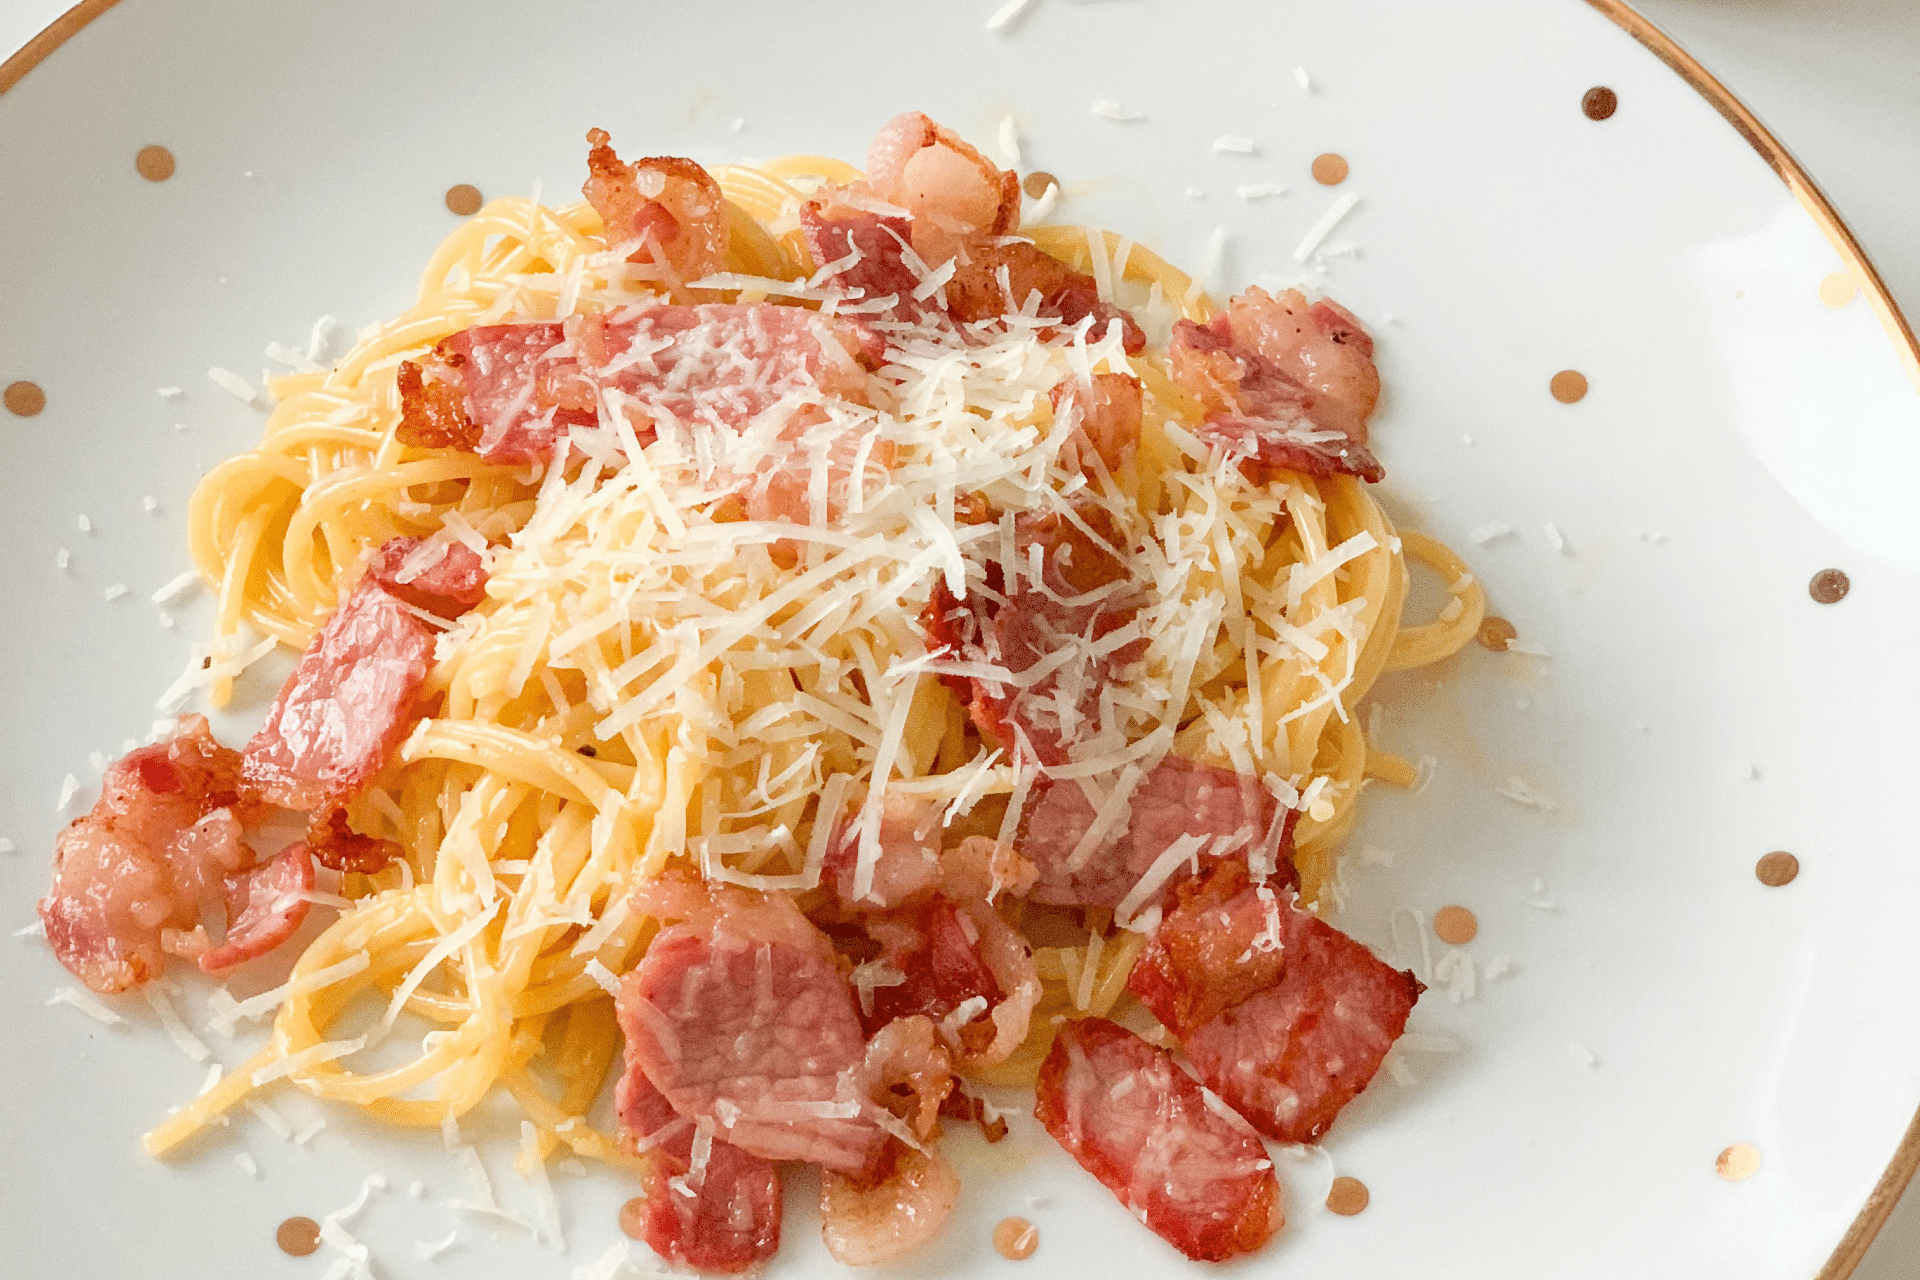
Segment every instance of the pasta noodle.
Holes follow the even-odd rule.
[[[400,443],[397,365],[468,326],[610,309],[663,286],[607,251],[594,209],[497,198],[452,233],[432,257],[413,307],[365,333],[331,370],[280,377],[263,440],[207,475],[190,505],[191,554],[215,592],[222,651],[243,650],[248,631],[302,649],[355,583],[368,552],[395,537],[451,531],[496,545],[487,600],[441,637],[427,687],[432,709],[350,816],[355,828],[398,841],[405,857],[378,873],[345,878],[350,906],[297,958],[266,1049],[147,1135],[148,1149],[164,1154],[275,1078],[401,1126],[442,1126],[504,1088],[534,1125],[536,1149],[622,1162],[614,1140],[583,1119],[620,1050],[607,982],[633,965],[657,927],[629,906],[629,889],[671,864],[805,895],[831,827],[875,781],[946,803],[956,829],[993,835],[1021,784],[1003,757],[980,745],[959,702],[918,659],[925,647],[897,601],[941,564],[942,542],[911,523],[869,535],[752,520],[700,500],[640,455],[536,472]],[[1446,546],[1396,528],[1360,480],[1287,473],[1270,486],[1246,483],[1193,437],[1203,413],[1158,360],[1088,338],[1061,348],[1060,360],[1134,373],[1145,385],[1145,424],[1134,460],[1107,480],[1171,552],[1159,570],[1174,594],[1160,622],[1192,640],[1154,650],[1174,752],[1280,780],[1302,797],[1295,852],[1306,902],[1319,897],[1368,777],[1410,782],[1406,761],[1372,752],[1352,710],[1381,673],[1436,662],[1471,638],[1483,613],[1480,585]],[[753,168],[717,166],[731,248],[719,297],[816,304],[804,282],[814,269],[794,209],[819,183],[859,177],[841,162],[800,155]],[[1114,1012],[1144,940],[1104,910],[1015,909],[1010,919],[1033,939],[1044,991],[1027,1044],[978,1076],[988,1083],[1030,1080],[1051,1038],[1054,1013]],[[1025,232],[1046,252],[1102,281],[1153,329],[1215,311],[1195,282],[1147,250],[1107,232],[1044,225]],[[920,389],[953,398],[941,431],[1000,416],[1008,430],[955,445],[960,464],[1004,473],[1052,464],[1051,409],[1028,393],[1034,371],[1010,367]],[[1402,627],[1410,560],[1431,570],[1449,594],[1438,620]],[[419,1041],[403,1060],[375,1067],[369,1050],[405,1030]],[[887,422],[853,423],[871,451]],[[891,439],[897,466],[915,464],[914,445]],[[225,678],[208,688],[216,706],[231,695]]]

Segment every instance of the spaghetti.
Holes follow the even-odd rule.
[[[817,191],[861,177],[840,162],[797,156],[754,168],[715,166],[728,236],[725,270],[688,282],[612,253],[593,207],[497,198],[453,232],[430,260],[414,307],[365,333],[330,370],[280,377],[262,442],[208,474],[190,505],[191,554],[217,595],[218,651],[239,654],[259,635],[301,650],[353,587],[370,552],[397,537],[459,539],[489,555],[488,598],[439,637],[427,685],[428,713],[348,816],[354,828],[398,842],[404,855],[380,872],[345,876],[346,909],[299,957],[274,1006],[271,1044],[147,1135],[147,1150],[163,1155],[277,1079],[401,1126],[444,1126],[502,1088],[525,1110],[542,1160],[559,1145],[596,1160],[629,1160],[584,1118],[620,1049],[611,991],[660,926],[631,905],[630,890],[674,865],[814,903],[836,824],[860,824],[888,792],[939,806],[950,833],[1005,837],[1014,830],[1033,771],[971,723],[917,621],[931,595],[990,534],[955,513],[981,494],[998,507],[1095,503],[1137,548],[1143,652],[1118,715],[1134,752],[1172,753],[1266,779],[1300,810],[1294,849],[1305,903],[1321,896],[1368,777],[1411,782],[1408,762],[1371,749],[1352,710],[1382,673],[1431,663],[1459,649],[1480,625],[1481,588],[1447,547],[1396,528],[1358,478],[1283,470],[1260,484],[1196,435],[1205,409],[1170,373],[1163,347],[1175,320],[1208,321],[1217,308],[1192,280],[1137,244],[1081,227],[1037,226],[1022,233],[1139,317],[1154,345],[1129,357],[1116,327],[1057,335],[1029,308],[960,346],[912,331],[895,335],[875,402],[822,408],[845,493],[802,492],[799,518],[765,518],[738,501],[754,460],[687,434],[529,468],[402,442],[398,367],[471,326],[602,313],[657,296],[834,308],[798,217]],[[1051,1042],[1056,1014],[1114,1013],[1147,937],[1102,908],[1047,913],[1014,903],[1004,913],[1033,942],[1042,995],[1024,1045],[972,1074],[988,1083],[1030,1082]],[[1119,468],[1075,469],[1071,427],[1047,395],[1061,381],[1107,371],[1138,377],[1144,392],[1138,447]],[[1402,626],[1411,562],[1430,569],[1449,597],[1437,621]],[[403,1061],[376,1067],[403,1030],[419,1040]],[[207,695],[224,704],[232,680],[217,676]]]

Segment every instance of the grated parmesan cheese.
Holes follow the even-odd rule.
[[[261,393],[241,376],[228,369],[217,367],[210,367],[207,371],[207,376],[214,384],[245,403],[257,406],[261,399]]]
[[[1326,238],[1357,205],[1360,199],[1358,193],[1347,192],[1336,199],[1321,219],[1311,227],[1293,253],[1295,262],[1304,263],[1318,250]]]
[[[1257,183],[1237,186],[1235,190],[1238,197],[1243,200],[1252,201],[1263,199],[1268,197],[1286,194],[1287,186],[1277,183]]]
[[[1256,144],[1251,138],[1235,135],[1223,135],[1213,140],[1212,149],[1215,153],[1250,154],[1256,152]]]
[[[1145,120],[1144,113],[1130,111],[1117,102],[1104,99],[1094,99],[1089,110],[1096,116],[1118,122],[1133,122]]]
[[[69,1005],[103,1025],[114,1025],[124,1023],[124,1018],[90,993],[75,987],[67,986],[57,989],[45,1003],[49,1006],[60,1004]]]
[[[258,1178],[260,1174],[259,1167],[251,1155],[243,1152],[233,1154],[233,1162],[250,1177]]]
[[[172,1041],[185,1055],[195,1062],[206,1062],[212,1057],[211,1050],[185,1025],[167,992],[158,986],[150,984],[141,988],[142,993]]]
[[[1004,4],[987,18],[985,24],[987,30],[998,31],[1005,29],[1015,22],[1034,0],[1007,0]],[[1019,163],[1016,157],[1014,164]]]
[[[73,800],[80,786],[79,780],[73,773],[67,773],[63,779],[56,805],[56,810],[60,812],[67,811]]]
[[[1469,537],[1476,545],[1484,546],[1514,533],[1512,526],[1502,521],[1491,521],[1476,528],[1470,532]]]
[[[12,839],[4,837],[0,837],[0,854],[6,854],[18,851],[15,843]]]
[[[1551,798],[1518,775],[1509,775],[1495,790],[1497,794],[1522,806],[1532,808],[1542,812],[1550,812],[1557,808],[1557,803]]]

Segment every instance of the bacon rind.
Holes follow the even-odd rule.
[[[426,626],[378,583],[364,579],[315,636],[243,754],[242,778],[250,791],[281,807],[310,812],[341,803],[357,794],[386,763],[417,716],[416,699],[430,663],[434,642]]]
[[[1393,969],[1359,942],[1324,923],[1289,901],[1282,901],[1284,968],[1279,981],[1188,1032],[1181,1043],[1203,1080],[1256,1128],[1281,1141],[1304,1143],[1317,1140],[1372,1079],[1395,1039],[1404,1031],[1407,1019],[1423,988],[1412,973]]]
[[[1063,1025],[1038,1073],[1035,1116],[1055,1140],[1152,1230],[1192,1260],[1217,1261],[1261,1248],[1284,1222],[1280,1188],[1264,1149],[1252,1129],[1210,1104],[1202,1087],[1176,1065],[1171,1055],[1106,1019],[1084,1018]]]

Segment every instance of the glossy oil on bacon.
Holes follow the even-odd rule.
[[[375,581],[363,579],[317,634],[272,705],[265,723],[245,748],[242,773],[246,786],[274,805],[312,812],[356,795],[386,763],[418,716],[417,698],[432,656],[433,638],[425,624]]]
[[[1202,1086],[1182,1071],[1169,1054],[1104,1018],[1069,1021],[1061,1030],[1041,1068],[1036,1085],[1035,1114],[1049,1134],[1147,1226],[1191,1260],[1218,1261],[1261,1248],[1284,1223],[1281,1192],[1269,1158],[1254,1131],[1223,1109],[1209,1104]]]
[[[215,741],[203,716],[191,716],[170,740],[135,750],[108,768],[96,806],[64,829],[55,847],[53,888],[37,907],[56,958],[90,988],[105,995],[127,990],[158,975],[168,953],[197,958],[208,946],[201,922],[203,911],[226,896],[228,878],[243,874],[255,858],[241,839],[240,755]]]
[[[1049,394],[1056,420],[1067,419],[1073,423],[1073,456],[1070,463],[1093,480],[1098,473],[1094,460],[1109,474],[1118,473],[1136,451],[1143,423],[1143,392],[1140,380],[1129,374],[1107,372],[1095,374],[1086,380],[1068,379],[1056,384]]]
[[[1181,1044],[1203,1080],[1261,1131],[1282,1141],[1302,1143],[1318,1140],[1341,1110],[1370,1083],[1394,1040],[1402,1033],[1422,987],[1411,973],[1392,968],[1359,943],[1283,898],[1280,911],[1283,963],[1279,980],[1188,1031]]]
[[[830,1255],[845,1266],[867,1266],[898,1260],[925,1245],[945,1226],[960,1198],[961,1184],[950,1164],[933,1149],[917,1150],[895,1141],[890,1147],[878,1180],[854,1179],[827,1169],[821,1176],[820,1211],[823,1238]]]
[[[704,1135],[705,1157],[694,1171],[696,1143],[703,1140],[693,1121],[680,1117],[642,1072],[627,1071],[615,1089],[621,1148],[648,1161],[637,1214],[622,1210],[622,1227],[671,1263],[704,1272],[737,1275],[771,1259],[779,1246],[782,1211],[782,1189],[776,1165],[709,1134]]]
[[[1016,173],[1000,170],[958,135],[919,112],[907,112],[893,118],[881,127],[868,147],[866,183],[879,198],[906,211],[911,221],[914,251],[931,266],[946,262],[961,239],[972,236],[1004,236],[1018,228],[1021,195]]]
[[[1027,240],[975,237],[960,241],[954,248],[955,271],[945,287],[949,315],[961,324],[978,324],[1023,311],[1035,294],[1039,296],[1034,314],[1044,319],[1058,319],[1060,328],[1043,330],[1042,338],[1057,338],[1083,321],[1091,319],[1089,342],[1105,337],[1110,323],[1120,323],[1124,350],[1134,356],[1145,350],[1145,333],[1130,313],[1101,299],[1095,279],[1064,264]]]

